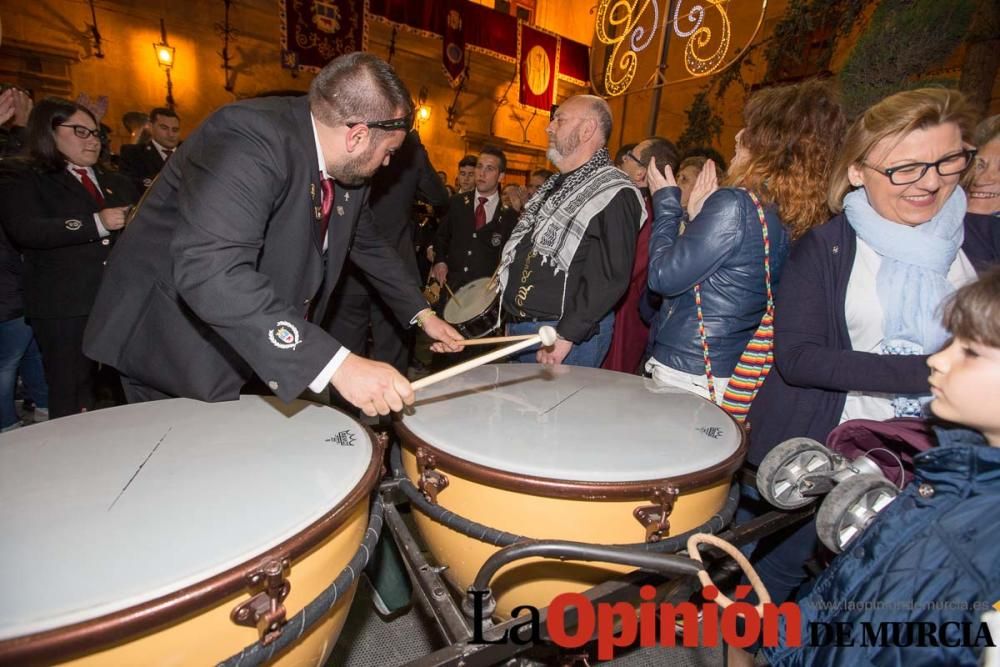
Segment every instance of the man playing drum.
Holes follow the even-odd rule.
[[[84,353],[119,370],[130,402],[178,396],[210,401],[233,400],[255,372],[281,400],[294,400],[306,387],[319,392],[329,384],[369,416],[399,410],[414,398],[409,382],[391,366],[358,357],[318,326],[347,256],[365,273],[402,323],[419,324],[434,340],[451,341],[461,338],[453,328],[433,315],[395,249],[376,231],[369,208],[367,179],[398,150],[413,119],[410,94],[389,65],[368,53],[352,53],[333,60],[314,79],[308,97],[268,98],[241,101],[218,110],[178,149],[148,192],[110,258],[85,336]]]
[[[447,215],[440,223],[434,245],[435,263],[432,268],[432,275],[442,286],[446,282],[453,291],[474,280],[493,275],[499,262],[500,251],[517,222],[517,212],[501,203],[499,187],[506,170],[506,157],[502,150],[493,146],[485,146],[477,159],[474,190],[454,196],[450,201]]]
[[[509,335],[534,333],[543,325],[555,326],[559,338],[554,346],[520,356],[519,361],[599,367],[610,345],[614,321],[614,306],[627,288],[633,264],[638,232],[647,217],[641,194],[624,173],[612,165],[606,147],[613,120],[607,103],[594,95],[571,96],[555,113],[547,129],[549,140],[548,157],[561,173],[548,179],[528,201],[515,230],[503,250],[499,278],[503,310],[510,318]]]

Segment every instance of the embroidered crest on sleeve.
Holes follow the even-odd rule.
[[[273,329],[269,330],[268,335],[270,342],[276,347],[280,349],[295,349],[297,345],[301,343],[300,335],[298,330],[292,323],[285,321],[278,321]]]

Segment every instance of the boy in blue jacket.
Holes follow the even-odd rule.
[[[928,358],[933,399],[929,407],[935,416],[948,423],[935,426],[939,446],[915,457],[915,479],[834,562],[800,603],[802,618],[802,646],[764,648],[772,666],[817,665],[974,665],[985,647],[1000,644],[1000,636],[992,635],[980,616],[1000,601],[1000,349],[1000,271],[995,270],[956,292],[945,313],[945,325],[954,337],[944,349]]]

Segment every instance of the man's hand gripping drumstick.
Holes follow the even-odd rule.
[[[371,417],[401,411],[405,405],[411,405],[414,401],[414,388],[406,378],[390,365],[366,359],[354,354],[348,354],[330,380],[330,384],[349,402]],[[439,318],[428,308],[418,314],[416,322],[429,336],[438,341],[431,348],[439,352],[461,352],[463,340],[460,334],[450,325]]]
[[[455,376],[480,366],[514,354],[539,343],[544,347],[551,347],[557,342],[557,335],[555,329],[549,326],[542,326],[537,333],[510,345],[488,353],[479,357],[463,362],[445,370],[425,377],[411,384],[414,391],[424,388],[435,383]]]

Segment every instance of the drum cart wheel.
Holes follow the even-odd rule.
[[[785,510],[792,510],[807,506],[816,499],[816,495],[805,495],[814,486],[807,476],[819,473],[833,473],[836,463],[835,455],[823,445],[811,438],[797,437],[784,441],[769,452],[760,464],[757,474],[757,488],[765,500],[774,507]]]
[[[880,475],[864,474],[846,479],[831,490],[820,506],[816,518],[817,535],[826,547],[835,553],[841,553],[852,540],[867,528],[877,513],[886,507],[899,494],[899,489],[884,477]]]

